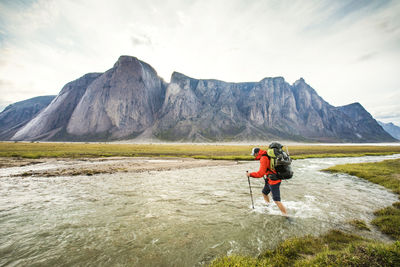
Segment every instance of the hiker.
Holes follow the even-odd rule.
[[[280,188],[281,180],[272,180],[267,176],[270,174],[276,174],[276,172],[270,169],[270,160],[267,155],[267,151],[261,150],[258,148],[253,148],[251,155],[255,157],[255,160],[260,160],[260,168],[258,172],[247,173],[247,177],[257,178],[261,178],[265,176],[265,185],[262,191],[263,196],[265,201],[269,204],[270,202],[268,194],[272,191],[272,198],[275,203],[281,211],[283,216],[287,216],[286,208],[284,206],[281,202],[280,193]]]

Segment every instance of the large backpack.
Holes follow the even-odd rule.
[[[268,169],[273,170],[271,171],[276,171],[276,174],[269,174],[268,177],[272,180],[290,179],[293,175],[293,172],[291,166],[292,159],[290,158],[289,154],[282,149],[283,146],[279,143],[275,142],[269,145],[269,149],[267,151],[267,156],[269,157],[270,161],[270,165]]]

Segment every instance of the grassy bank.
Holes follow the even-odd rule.
[[[339,165],[326,169],[326,171],[334,172],[347,173],[351,175],[357,176],[383,186],[391,190],[395,193],[400,195],[400,158],[395,160],[387,160],[377,163],[371,163],[351,164]],[[400,241],[400,202],[396,202],[392,206],[379,210],[374,213],[377,217],[371,223],[375,225],[383,232]]]
[[[375,225],[383,232],[389,235],[395,239],[394,243],[386,244],[372,240],[365,239],[357,235],[350,234],[335,230],[331,230],[327,234],[317,237],[310,236],[295,238],[291,238],[283,242],[273,250],[268,250],[263,253],[257,258],[246,256],[236,255],[219,258],[212,262],[210,266],[216,267],[225,266],[400,266],[400,202],[395,202],[392,206],[373,212],[377,216],[371,223]],[[348,173],[381,185],[400,195],[400,159],[388,160],[377,163],[348,164],[335,166],[327,169],[326,171],[335,172]],[[365,223],[358,220],[347,222],[358,229],[369,230]]]
[[[212,262],[210,266],[216,267],[233,266],[239,267],[240,266],[400,266],[400,241],[390,244],[385,244],[364,239],[356,235],[348,234],[335,230],[331,230],[326,234],[319,237],[308,236],[299,238],[292,238],[283,242],[273,250],[267,250],[256,258],[246,256],[236,255],[220,258]]]
[[[338,165],[324,170],[325,171],[340,173],[347,173],[367,180],[372,182],[383,186],[391,190],[395,193],[400,195],[400,162],[399,158],[394,160],[386,160],[381,162],[373,163],[346,164],[342,165]]]
[[[221,145],[173,144],[134,144],[78,143],[52,143],[0,142],[0,157],[42,158],[47,157],[73,158],[94,157],[114,157],[118,156],[131,157],[138,157],[142,156],[151,157],[189,157],[203,159],[248,160],[253,158],[249,156],[252,146],[244,145]],[[377,155],[384,155],[400,153],[400,146],[327,146],[300,145],[296,146],[289,146],[289,151],[292,157],[296,159],[315,157],[339,157]],[[259,147],[264,150],[267,145]]]

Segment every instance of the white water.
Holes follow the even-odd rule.
[[[376,157],[311,159],[293,161],[295,176],[291,180],[283,182],[281,186],[282,201],[293,218],[292,223],[283,218],[275,205],[266,206],[261,195],[261,190],[264,184],[263,179],[251,179],[256,209],[252,210],[246,171],[258,170],[259,162],[245,162],[236,166],[200,168],[137,174],[121,173],[91,176],[57,177],[48,178],[36,177],[23,178],[4,175],[0,178],[0,265],[27,265],[68,266],[72,265],[93,266],[127,265],[132,266],[194,266],[209,263],[213,258],[234,253],[256,255],[268,248],[272,248],[288,237],[321,234],[333,228],[355,231],[345,222],[355,219],[370,221],[373,217],[373,211],[397,201],[397,196],[382,187],[349,175],[324,173],[319,170],[333,165],[356,162],[367,162],[400,157],[400,155]],[[371,238],[384,239],[386,238],[373,228],[372,232],[363,234]],[[30,167],[20,167],[26,172]],[[10,174],[19,173],[14,169]],[[30,168],[39,168],[36,164]]]

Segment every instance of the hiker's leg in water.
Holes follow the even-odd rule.
[[[262,191],[262,194],[266,203],[270,203],[269,197],[268,194],[269,194],[271,190],[269,185],[267,181],[265,181],[265,185]]]
[[[278,207],[282,213],[282,215],[287,216],[286,208],[284,206],[280,201],[274,201],[275,203]]]
[[[280,193],[280,183],[274,185],[270,185],[273,199],[275,203],[281,211],[282,215],[287,216],[286,208],[284,206],[281,202]]]
[[[269,196],[263,193],[262,194],[264,198],[265,202],[270,203]]]

